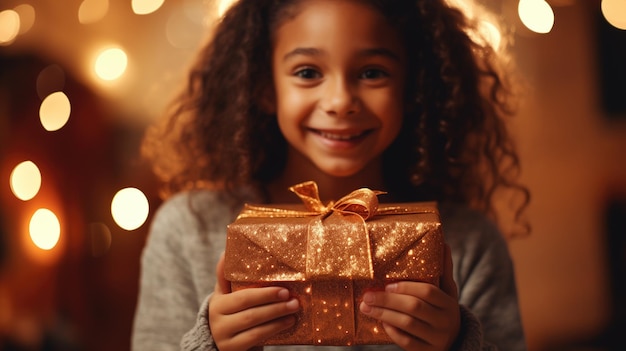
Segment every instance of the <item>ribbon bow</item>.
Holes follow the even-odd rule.
[[[308,225],[308,241],[306,259],[306,278],[319,279],[325,277],[347,277],[353,279],[373,279],[374,273],[372,262],[369,233],[365,221],[376,215],[378,208],[378,196],[384,192],[362,188],[354,191],[335,202],[330,202],[326,207],[320,200],[317,184],[311,180],[288,188],[301,199],[307,211],[302,211],[256,206],[246,205],[239,217],[313,217]]]
[[[327,215],[331,212],[338,212],[344,214],[355,214],[360,216],[363,220],[367,220],[375,215],[378,208],[378,200],[377,195],[384,194],[382,191],[371,190],[367,188],[362,188],[354,191],[343,197],[336,202],[330,202],[328,206],[324,206],[319,197],[319,191],[316,183],[312,181],[308,181],[290,187],[289,190],[295,193],[302,201],[306,209],[317,214]]]

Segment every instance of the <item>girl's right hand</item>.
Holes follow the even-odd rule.
[[[252,288],[231,292],[230,284],[224,277],[224,259],[223,254],[216,267],[217,283],[209,305],[209,322],[212,335],[217,347],[220,351],[239,350],[247,350],[261,343],[273,335],[294,325],[297,319],[292,315],[299,310],[299,303],[297,299],[290,296],[290,292],[282,287],[274,287]]]

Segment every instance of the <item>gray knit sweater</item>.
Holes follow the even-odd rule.
[[[212,338],[208,324],[208,306],[215,281],[215,266],[225,246],[225,226],[234,220],[238,206],[232,207],[224,204],[215,193],[201,191],[176,195],[166,201],[156,213],[142,257],[140,291],[133,329],[132,351],[189,350],[217,350]],[[513,268],[506,243],[496,228],[480,214],[463,208],[441,205],[440,209],[446,241],[451,247],[454,265],[454,278],[459,288],[462,320],[461,330],[456,349],[465,351],[482,350],[523,351],[526,347],[519,312]],[[315,350],[401,350],[395,345],[371,345],[347,347],[315,347]],[[265,346],[265,350],[314,350],[314,346],[287,346],[282,348]]]

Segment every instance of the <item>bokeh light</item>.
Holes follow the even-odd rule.
[[[39,191],[41,186],[41,180],[42,180],[40,171],[36,164],[31,161],[24,161],[16,166],[11,173],[10,178],[10,187],[13,194],[20,200],[27,201],[35,197]]]
[[[218,13],[219,17],[222,17],[224,14],[237,0],[219,0],[218,3]]]
[[[60,236],[60,224],[58,218],[51,210],[44,208],[39,208],[33,215],[30,220],[29,229],[31,239],[36,246],[44,250],[49,250],[55,247],[59,240]]]
[[[5,10],[0,12],[0,45],[7,45],[12,43],[20,32],[20,19],[19,15],[16,11],[12,10]]]
[[[551,31],[554,24],[554,13],[550,5],[546,1],[540,0],[520,0],[518,6],[518,11],[519,17],[523,24],[529,29],[534,32],[542,34],[548,33]]]
[[[123,75],[126,70],[128,61],[125,51],[119,48],[110,48],[102,51],[97,57],[94,68],[96,75],[101,79],[109,81],[118,79]]]
[[[610,24],[619,29],[626,30],[626,0],[602,0],[601,7],[602,13],[605,18]]]
[[[132,0],[131,4],[133,12],[138,15],[144,15],[152,13],[156,11],[160,8],[164,1],[165,0]]]
[[[173,47],[181,49],[191,49],[196,47],[200,42],[204,32],[202,29],[202,23],[195,20],[191,20],[183,8],[179,8],[179,9],[172,11],[166,23],[166,36],[168,41]]]
[[[81,4],[78,11],[78,19],[81,24],[89,24],[97,22],[101,20],[107,14],[109,7],[109,0],[84,0]]]
[[[128,187],[117,192],[112,201],[111,206],[111,212],[114,220],[121,228],[129,231],[134,230],[142,226],[145,222],[149,213],[149,204],[147,199],[143,192],[136,188]]]
[[[20,23],[19,34],[23,34],[30,30],[34,24],[36,16],[34,7],[29,4],[22,4],[17,6],[13,10],[19,15]]]
[[[59,91],[51,94],[46,97],[41,104],[39,112],[41,124],[48,131],[55,131],[60,129],[68,122],[71,111],[71,105],[69,99],[63,92]]]

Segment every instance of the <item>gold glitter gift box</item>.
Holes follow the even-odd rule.
[[[392,204],[379,205],[377,195],[382,193],[365,188],[354,191],[336,202],[325,206],[319,199],[317,185],[313,182],[305,182],[289,188],[302,199],[304,205],[273,205],[269,207],[247,205],[235,221],[228,226],[225,259],[225,274],[234,290],[265,286],[285,286],[299,300],[301,308],[295,326],[267,340],[264,345],[284,345],[295,344],[328,345],[381,344],[391,343],[380,322],[361,313],[358,307],[365,291],[383,290],[385,285],[394,281],[406,280],[427,282],[438,285],[442,269],[444,240],[437,208],[434,202]]]

